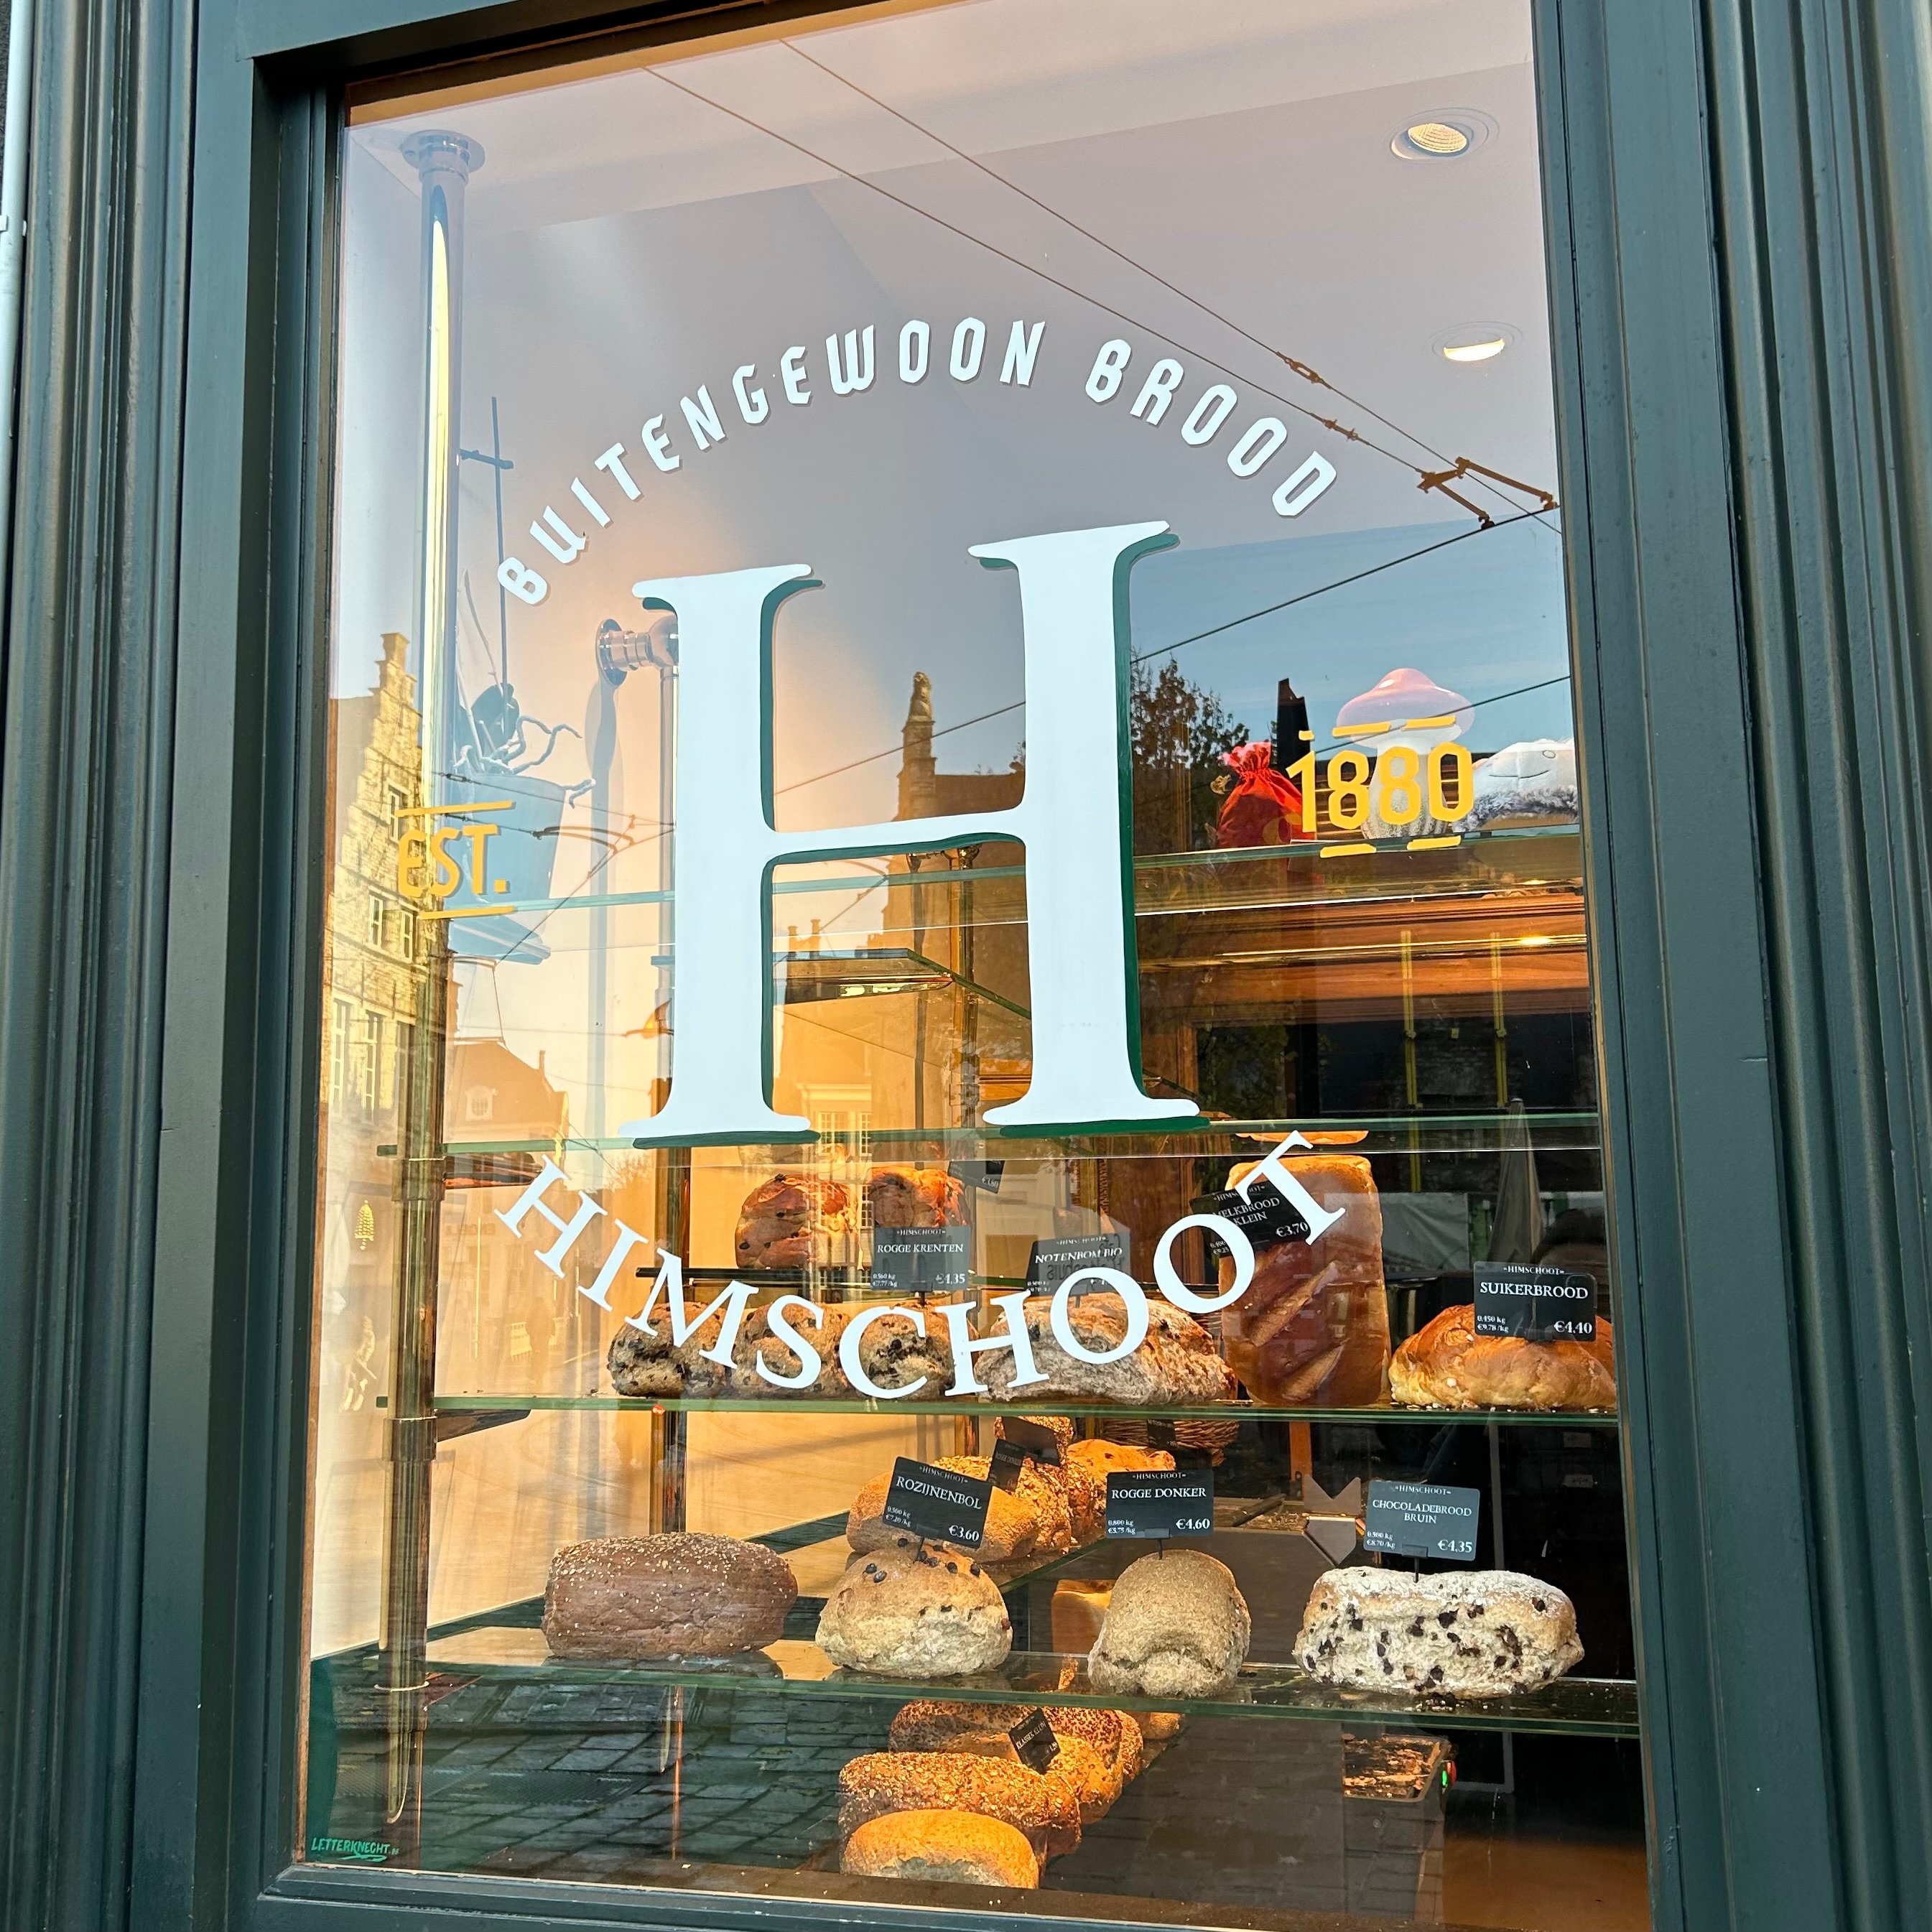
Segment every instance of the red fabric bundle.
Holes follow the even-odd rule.
[[[1222,754],[1223,760],[1235,774],[1236,782],[1223,802],[1217,820],[1216,844],[1222,848],[1286,844],[1298,833],[1303,801],[1298,787],[1272,766],[1272,745],[1268,740],[1238,746]]]

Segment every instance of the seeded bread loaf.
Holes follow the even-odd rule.
[[[922,1547],[904,1532],[893,1532],[890,1545],[854,1559],[826,1600],[816,1632],[819,1646],[834,1663],[861,1670],[920,1678],[968,1675],[993,1669],[1005,1658],[1011,1648],[1011,1624],[1000,1590],[977,1562],[937,1546]]]
[[[552,1653],[566,1658],[611,1660],[723,1657],[770,1644],[778,1638],[798,1591],[792,1571],[782,1558],[766,1546],[720,1536],[675,1532],[652,1538],[587,1541],[567,1546],[552,1558],[545,1598],[542,1629]]]
[[[1545,1684],[1571,1669],[1582,1657],[1572,1604],[1563,1592],[1526,1574],[1492,1570],[1415,1576],[1364,1565],[1328,1571],[1318,1580],[1308,1601],[1295,1652],[1304,1671],[1337,1684],[1472,1696],[1504,1695]]]
[[[1137,1559],[1116,1580],[1100,1636],[1088,1659],[1089,1678],[1097,1690],[1169,1696],[1202,1696],[1232,1682],[1246,1657],[1252,1628],[1248,1607],[1229,1570],[1202,1551],[1180,1549]]]
[[[1361,1156],[1324,1152],[1289,1159],[1286,1166],[1318,1204],[1342,1215],[1311,1242],[1296,1238],[1256,1249],[1254,1276],[1241,1298],[1222,1312],[1222,1334],[1228,1364],[1256,1400],[1270,1405],[1371,1406],[1382,1402],[1387,1388],[1390,1343],[1382,1255],[1382,1216],[1369,1161]],[[1232,1286],[1233,1261],[1224,1255],[1220,1264],[1223,1287]],[[1229,1184],[1237,1185],[1253,1168],[1234,1168]]]
[[[1031,1706],[919,1699],[902,1707],[892,1720],[890,1738],[895,1751],[955,1750],[1002,1758],[1014,1756],[1010,1733],[1029,1716]],[[1091,1747],[1110,1768],[1118,1786],[1132,1779],[1142,1767],[1142,1735],[1128,1714],[1086,1706],[1046,1706],[1043,1712],[1058,1738],[1080,1741]]]
[[[1038,1862],[1027,1837],[1010,1822],[971,1812],[946,1808],[897,1811],[862,1824],[846,1839],[842,1850],[842,1870],[848,1874],[903,1881],[968,1883],[1032,1889],[1038,1883]]]
[[[1000,1820],[1024,1833],[1039,1858],[1059,1856],[1076,1847],[1082,1835],[1077,1800],[1066,1780],[1033,1772],[1024,1766],[966,1754],[884,1752],[865,1754],[848,1762],[839,1774],[839,1831],[847,1838],[875,1817],[921,1809],[958,1809]]]
[[[1104,1489],[1106,1476],[1112,1472],[1132,1473],[1151,1470],[1172,1470],[1176,1466],[1172,1453],[1094,1437],[1074,1444],[1068,1454],[1069,1460],[1094,1474]]]
[[[1473,1306],[1462,1304],[1444,1310],[1397,1348],[1389,1372],[1390,1399],[1399,1406],[1468,1409],[1490,1407],[1522,1410],[1614,1410],[1616,1406],[1611,1323],[1600,1315],[1593,1341],[1558,1339],[1545,1342],[1475,1334]]]

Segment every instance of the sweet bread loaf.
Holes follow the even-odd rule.
[[[736,1266],[751,1270],[789,1270],[830,1264],[836,1257],[836,1246],[856,1226],[846,1189],[837,1183],[806,1175],[780,1173],[752,1191],[741,1206],[735,1236]]]
[[[1064,1554],[1073,1546],[1070,1512],[1065,1490],[1035,1464],[1024,1465],[1016,1490],[993,1489],[986,1520],[983,1540],[974,1555],[982,1564],[1001,1565]],[[889,1474],[874,1479],[860,1492],[848,1514],[846,1534],[849,1546],[860,1552],[890,1546],[904,1533],[886,1526],[882,1517],[892,1480]],[[986,1480],[990,1472],[989,1457],[949,1456],[936,1459],[932,1466]]]
[[[1178,1549],[1138,1559],[1123,1571],[1115,1583],[1100,1636],[1088,1658],[1088,1676],[1096,1690],[1180,1697],[1204,1696],[1232,1682],[1246,1657],[1252,1630],[1249,1610],[1230,1570],[1202,1551]]]
[[[1390,1345],[1382,1256],[1382,1222],[1378,1196],[1366,1158],[1324,1151],[1289,1159],[1286,1164],[1318,1203],[1342,1216],[1312,1243],[1297,1238],[1256,1247],[1254,1277],[1240,1300],[1223,1311],[1222,1333],[1228,1365],[1258,1401],[1271,1406],[1366,1406],[1380,1403],[1386,1393]],[[1223,1255],[1220,1264],[1223,1288],[1233,1284],[1233,1258]],[[1250,1163],[1233,1169],[1231,1186],[1255,1170]]]
[[[866,1184],[872,1226],[884,1228],[921,1228],[964,1225],[962,1184],[944,1169],[904,1166],[875,1166]]]
[[[1024,1766],[964,1753],[882,1753],[867,1754],[848,1762],[839,1774],[839,1829],[847,1838],[874,1818],[904,1811],[927,1809],[962,1810],[1000,1820],[1024,1834],[1039,1858],[1056,1856],[1072,1850],[1080,1841],[1081,1826],[1076,1794],[1067,1780],[1034,1772]]]
[[[1005,1658],[1011,1648],[1011,1624],[1000,1589],[976,1561],[938,1546],[922,1546],[904,1532],[892,1532],[890,1545],[854,1558],[826,1600],[816,1630],[818,1646],[834,1663],[856,1670],[920,1678],[972,1674],[993,1669]]]
[[[1157,1321],[1150,1304],[1148,1333],[1132,1353],[1106,1363],[1084,1360],[1064,1349],[1052,1330],[1052,1298],[1032,1298],[1023,1304],[1022,1312],[1036,1369],[1047,1378],[1016,1391],[1016,1365],[1010,1352],[988,1357],[983,1366],[986,1384],[994,1400],[1007,1400],[1016,1393],[1040,1400],[1058,1396],[1137,1406],[1195,1405],[1232,1400],[1235,1389],[1228,1369],[1200,1327],[1178,1310],[1167,1310]],[[1127,1334],[1127,1316],[1120,1297],[1109,1290],[1068,1298],[1068,1324],[1080,1345],[1095,1354],[1118,1347]]]
[[[716,1535],[674,1532],[652,1538],[587,1541],[566,1546],[552,1558],[545,1594],[542,1630],[552,1653],[566,1658],[610,1660],[723,1657],[770,1644],[779,1637],[798,1592],[794,1574],[783,1558],[764,1546]]]
[[[1396,1405],[1465,1409],[1489,1407],[1534,1411],[1580,1410],[1613,1411],[1616,1406],[1611,1322],[1598,1316],[1594,1340],[1534,1341],[1516,1337],[1478,1336],[1474,1331],[1473,1306],[1462,1304],[1444,1310],[1397,1348],[1390,1370],[1390,1395]]]
[[[705,1356],[704,1351],[717,1347],[725,1317],[722,1310],[702,1323],[680,1345],[674,1342],[670,1322],[661,1317],[654,1331],[640,1329],[627,1321],[620,1325],[608,1346],[606,1364],[614,1388],[620,1396],[654,1398],[718,1396],[727,1393],[733,1384],[734,1371]],[[734,1347],[741,1351],[748,1346],[742,1330]]]
[[[1067,1454],[1067,1460],[1094,1474],[1104,1486],[1106,1475],[1114,1472],[1132,1473],[1151,1470],[1172,1470],[1176,1466],[1172,1453],[1094,1437],[1075,1443]]]
[[[1038,1861],[1027,1836],[1009,1822],[974,1812],[949,1809],[899,1810],[871,1820],[854,1830],[842,1847],[841,1869],[848,1874],[906,1881],[959,1882],[1031,1889],[1038,1883]]]
[[[1296,1646],[1297,1659],[1310,1675],[1338,1684],[1457,1695],[1502,1695],[1540,1686],[1564,1673],[1582,1658],[1572,1604],[1563,1592],[1526,1574],[1492,1570],[1415,1576],[1364,1565],[1328,1571],[1318,1580],[1309,1599]]]

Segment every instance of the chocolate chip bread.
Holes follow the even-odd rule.
[[[895,1812],[862,1824],[850,1834],[842,1849],[842,1870],[848,1874],[903,1881],[970,1883],[1032,1889],[1038,1883],[1038,1861],[1026,1835],[1010,1823],[976,1813],[950,1809],[920,1809]]]
[[[1248,1608],[1230,1570],[1202,1551],[1180,1549],[1137,1559],[1116,1580],[1100,1636],[1088,1658],[1089,1680],[1099,1690],[1184,1697],[1207,1695],[1232,1682],[1246,1656],[1252,1628]]]
[[[795,1578],[784,1558],[764,1546],[716,1535],[675,1533],[651,1538],[588,1541],[568,1546],[552,1558],[545,1598],[542,1630],[552,1653],[564,1658],[613,1660],[726,1657],[773,1642],[782,1634],[785,1617],[798,1595]]]
[[[819,1358],[818,1372],[805,1383],[796,1382],[808,1365],[793,1340],[774,1326],[772,1308],[762,1309],[747,1325],[746,1338],[732,1374],[733,1393],[745,1395],[833,1396],[862,1393],[846,1373],[840,1349],[846,1330],[869,1304],[843,1303],[814,1305],[811,1313],[793,1303],[780,1310],[784,1322]],[[860,1370],[874,1388],[890,1390],[919,1388],[937,1395],[950,1384],[953,1373],[949,1330],[940,1316],[890,1308],[867,1322],[857,1338],[856,1351]],[[760,1360],[766,1364],[766,1375],[757,1371]]]
[[[820,1647],[833,1663],[866,1671],[920,1678],[968,1675],[992,1669],[1004,1659],[1011,1648],[1011,1625],[1000,1590],[977,1562],[938,1546],[923,1546],[904,1532],[892,1532],[890,1544],[854,1559],[827,1599],[816,1631]]]
[[[1525,1574],[1492,1570],[1418,1576],[1366,1566],[1328,1570],[1318,1580],[1310,1598],[1295,1650],[1304,1670],[1337,1684],[1474,1696],[1503,1695],[1540,1686],[1566,1672],[1582,1658],[1572,1604],[1563,1592]]]

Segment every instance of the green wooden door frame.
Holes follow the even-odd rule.
[[[1605,1110],[1658,1926],[1663,1928],[1932,1926],[1931,1298],[1932,842],[1932,22],[1886,0],[1534,0],[1547,160],[1562,459]],[[694,4],[344,0],[41,0],[15,522],[0,723],[0,1168],[14,1348],[0,1363],[0,1920],[19,1928],[578,1925],[850,1924],[846,1908],[292,1866],[310,1239],[333,258],[333,106],[342,79],[692,15]]]

